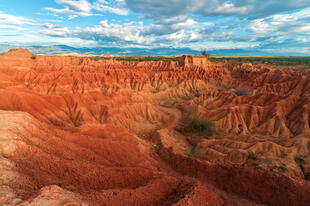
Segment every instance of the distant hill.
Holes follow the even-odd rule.
[[[0,53],[6,52],[10,49],[15,48],[25,48],[29,49],[32,53],[37,54],[43,54],[50,55],[64,53],[73,53],[73,52],[82,54],[86,53],[96,55],[106,54],[125,55],[133,55],[150,56],[165,55],[169,55],[190,54],[197,55],[201,54],[201,51],[188,48],[134,48],[105,47],[85,48],[87,47],[80,48],[63,45],[45,46],[31,45],[23,46],[25,45],[20,45],[0,44]],[[304,56],[304,54],[296,52],[297,53],[288,53],[284,52],[280,53],[271,53],[253,48],[254,49],[219,49],[207,51],[210,55],[217,56],[234,56],[236,55],[241,56],[245,55],[246,56]]]
[[[107,47],[85,48],[77,48],[64,45],[46,46],[22,46],[12,45],[0,44],[0,53],[6,52],[10,49],[15,48],[21,48],[21,47],[29,49],[32,53],[37,54],[43,54],[50,55],[64,53],[70,53],[74,52],[82,54],[85,53],[96,55],[106,54],[129,55],[146,55],[144,56],[153,55],[167,55],[190,54],[199,54],[202,52],[186,48],[157,48],[153,49],[143,48],[129,48]]]

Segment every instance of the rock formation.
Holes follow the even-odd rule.
[[[16,49],[0,56],[0,205],[119,205],[290,205],[310,205],[310,183],[306,180],[310,178],[310,132],[309,128],[310,104],[310,73],[306,70],[302,71],[291,68],[272,67],[260,64],[221,62],[211,62],[206,57],[185,55],[178,61],[159,61],[139,62],[119,61],[115,59],[95,58],[79,56],[55,56],[33,55],[28,50]],[[213,135],[205,135],[184,130],[187,121],[186,116],[197,116],[214,122],[216,131]]]

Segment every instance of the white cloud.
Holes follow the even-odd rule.
[[[60,9],[50,8],[44,8],[49,11],[58,13],[62,14],[69,15],[69,18],[80,16],[92,16],[93,14],[91,13],[78,11],[72,10],[71,9],[67,7],[67,8]]]
[[[68,37],[77,37],[82,39],[91,40],[97,41],[102,44],[112,44],[112,42],[117,42],[119,45],[124,44],[131,44],[150,45],[156,43],[171,43],[175,44],[184,41],[191,37],[184,31],[188,28],[194,27],[195,28],[202,27],[197,22],[192,19],[184,17],[173,18],[164,20],[161,25],[159,22],[145,26],[144,27],[143,22],[128,22],[120,24],[110,23],[106,20],[100,22],[100,24],[96,26],[83,28],[79,28],[71,30],[67,27],[58,26],[48,23],[44,25],[47,28],[42,30],[39,33],[51,36]]]
[[[286,35],[295,34],[310,35],[310,9],[305,9],[294,13],[286,14],[279,14],[275,15],[265,18],[258,19],[251,21],[249,25],[249,29],[253,32],[258,34],[278,36],[282,36]]]
[[[130,0],[56,0],[60,7],[56,8],[45,8],[58,18],[72,19],[81,16],[103,15],[103,13],[110,13],[120,15],[128,15],[128,17],[115,17],[115,15],[106,15],[105,19],[111,16],[115,19],[101,21],[98,25],[92,25],[82,28],[75,28],[68,26],[56,25],[58,20],[48,21],[44,24],[35,23],[30,19],[5,14],[0,12],[0,29],[16,30],[23,29],[22,25],[34,25],[44,27],[38,33],[42,36],[54,39],[74,39],[87,42],[95,42],[99,45],[125,47],[129,45],[133,47],[148,47],[171,46],[180,47],[184,46],[193,47],[204,45],[210,42],[215,42],[211,48],[217,49],[236,48],[240,44],[243,48],[252,45],[262,45],[257,49],[272,49],[288,44],[292,49],[294,45],[308,44],[310,33],[310,7],[310,0],[273,0],[267,1],[253,0]],[[137,18],[147,23],[131,21]]]
[[[173,42],[174,44],[178,44],[179,43],[189,37],[184,33],[184,30],[180,30],[182,31],[177,32],[167,35],[166,35],[159,39],[161,40]]]
[[[54,27],[50,25],[46,26],[49,28],[41,30],[40,29],[40,33],[43,34],[54,37],[69,37],[73,34],[72,33],[69,29],[68,27]]]
[[[255,18],[264,17],[282,12],[291,11],[298,9],[302,9],[310,7],[310,0],[284,0],[271,0],[267,1],[257,0],[189,0],[160,0],[156,1],[146,0],[126,0],[126,4],[131,10],[135,12],[144,14],[147,16],[155,19],[161,17],[168,17],[182,15],[191,13],[195,13],[207,16],[242,16],[248,18]]]
[[[16,30],[20,31],[24,29],[18,26],[12,25],[1,25],[0,23],[0,29],[9,29]]]
[[[91,13],[92,7],[92,5],[86,0],[80,0],[76,1],[72,0],[55,0],[56,3],[61,4],[65,7],[61,9],[51,8],[43,8],[46,10],[56,13],[68,15],[68,18],[69,20],[75,18],[79,16],[91,16],[95,15]]]
[[[100,25],[93,27],[86,27],[85,29],[79,30],[75,32],[76,35],[83,39],[91,39],[95,40],[95,39],[102,42],[110,42],[114,41],[125,42],[130,42],[139,44],[143,44],[151,41],[146,37],[141,35],[141,31],[143,30],[143,26],[140,22],[138,25],[133,22],[122,24],[112,24],[114,23],[109,24],[107,20],[105,20],[100,22]]]
[[[128,15],[129,13],[129,11],[127,7],[126,9],[126,5],[124,1],[122,0],[114,0],[107,2],[109,1],[102,0],[98,0],[98,2],[96,2],[93,4],[93,8],[98,11],[104,12],[108,12],[120,15]]]
[[[126,9],[116,8],[109,6],[96,3],[94,5],[94,9],[98,11],[104,12],[108,12],[113,13],[120,15],[128,15],[129,11],[129,10]]]
[[[69,10],[77,12],[86,13],[90,13],[91,11],[91,4],[86,0],[80,0],[76,1],[72,0],[56,0],[56,3],[61,4],[62,4],[68,8]]]
[[[175,16],[177,17],[166,18],[162,18],[158,19],[147,27],[145,29],[143,32],[143,34],[148,35],[165,35],[174,33],[189,28],[193,28],[199,25],[198,24],[195,20],[194,20],[185,16]]]
[[[56,3],[61,4],[65,7],[61,9],[51,8],[44,8],[44,9],[52,12],[61,14],[68,15],[68,19],[72,19],[77,17],[80,16],[90,16],[97,15],[101,16],[101,14],[93,14],[91,10],[95,10],[101,12],[107,12],[116,14],[121,15],[128,15],[129,11],[125,6],[125,2],[122,0],[115,0],[109,1],[99,0],[95,2],[92,4],[87,0],[55,0]]]
[[[4,13],[0,11],[0,23],[10,25],[35,25],[35,22],[32,20],[24,17],[16,16]]]

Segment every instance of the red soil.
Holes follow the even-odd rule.
[[[0,205],[167,205],[310,205],[310,184],[304,180],[310,172],[309,108],[310,78],[308,71],[297,71],[290,68],[271,68],[261,65],[210,62],[203,56],[185,56],[176,62],[121,62],[114,60],[102,60],[96,61],[86,57],[32,55],[29,51],[19,49],[0,55],[0,195]],[[206,138],[197,134],[181,133],[184,123],[184,115],[194,115],[215,121],[217,133]]]

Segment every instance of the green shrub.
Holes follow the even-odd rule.
[[[206,120],[200,119],[196,116],[194,117],[189,117],[189,122],[185,129],[185,131],[190,132],[199,132],[200,134],[207,135],[213,135],[211,134],[215,133],[215,126],[214,122]]]
[[[96,56],[94,57],[90,57],[91,59],[95,61],[99,61],[100,59],[100,57]]]
[[[248,159],[251,160],[258,160],[257,154],[253,153],[255,152],[250,151],[248,154]]]
[[[235,90],[235,94],[238,96],[251,96],[251,91],[245,88],[240,88]]]
[[[133,57],[127,56],[129,57],[117,57],[116,60],[121,61],[139,62],[150,61],[178,61],[180,57],[175,57],[171,56],[173,57],[161,56],[145,56]]]
[[[284,57],[253,57],[238,57],[229,56],[225,57],[211,57],[210,60],[217,61],[228,61],[239,62],[243,63],[244,62],[257,63],[261,63],[273,66],[293,66],[297,65],[310,66],[310,57],[308,56],[300,56],[292,57],[294,56],[288,57],[282,56]]]
[[[202,50],[201,53],[203,56],[209,57],[210,56],[207,52],[206,50]]]

